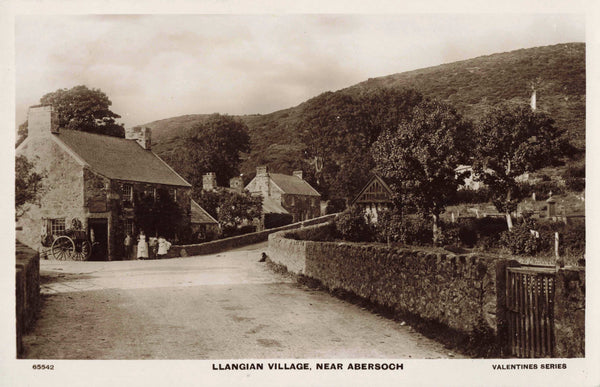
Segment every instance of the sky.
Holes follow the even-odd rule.
[[[371,78],[517,49],[571,42],[585,42],[585,16],[576,14],[451,14],[375,15],[306,14],[296,15],[17,15],[15,19],[15,95],[17,125],[25,121],[28,107],[37,104],[45,93],[82,84],[105,92],[113,103],[112,110],[121,116],[120,121],[128,127],[175,116],[200,113],[263,114],[294,106],[325,91],[341,89]]]

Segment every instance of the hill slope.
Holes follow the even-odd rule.
[[[453,105],[466,117],[477,120],[491,107],[501,102],[518,103],[529,103],[532,82],[536,84],[538,109],[549,113],[560,127],[566,129],[568,138],[578,147],[585,148],[585,106],[586,102],[585,43],[570,43],[525,49],[479,57],[472,59],[371,79],[336,92],[352,94],[375,88],[392,88],[413,87],[427,97],[437,98]],[[238,116],[249,126],[252,152],[246,156],[241,170],[250,175],[258,164],[268,163],[275,171],[289,173],[302,156],[303,145],[295,132],[307,102],[316,103],[320,97],[318,96],[295,107],[268,114]],[[152,128],[156,145],[154,149],[160,153],[177,146],[177,136],[185,129],[204,119],[209,115],[187,115],[152,122],[144,125]]]

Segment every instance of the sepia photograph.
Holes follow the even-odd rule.
[[[197,375],[258,383],[260,375],[278,375],[280,382],[300,383],[310,375],[310,385],[335,385],[335,375],[363,383],[435,384],[434,368],[480,367],[466,379],[445,382],[449,385],[472,385],[477,372],[500,378],[544,378],[546,385],[564,384],[576,372],[583,386],[599,382],[589,370],[591,336],[586,284],[586,205],[586,112],[589,68],[590,20],[581,12],[444,13],[244,12],[223,13],[31,12],[14,13],[14,100],[7,155],[15,169],[4,177],[14,183],[14,210],[7,222],[5,244],[14,246],[15,265],[6,266],[14,286],[10,340],[13,356],[1,368],[15,363],[30,380],[74,364],[108,371],[130,365],[144,369],[189,365]],[[516,379],[497,379],[492,385],[518,384]],[[159,383],[149,378],[140,386]]]

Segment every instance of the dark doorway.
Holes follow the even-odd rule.
[[[108,220],[104,218],[92,218],[88,220],[88,236],[92,244],[92,253],[89,260],[94,261],[104,261],[108,260]]]

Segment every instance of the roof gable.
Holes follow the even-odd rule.
[[[285,194],[292,194],[312,196],[322,196],[309,184],[304,180],[296,176],[292,176],[283,174],[274,173],[270,173],[269,175],[271,179],[281,190]]]
[[[373,176],[357,196],[351,204],[360,203],[388,203],[392,202],[393,193],[386,182],[378,175],[373,175]]]
[[[191,223],[196,224],[218,224],[218,221],[213,217],[196,202],[193,200],[191,200]]]
[[[78,131],[61,129],[59,133],[52,136],[64,144],[86,163],[95,172],[112,179],[191,187],[191,185],[180,176],[167,164],[154,153],[144,149],[134,140],[129,140],[121,138]]]

